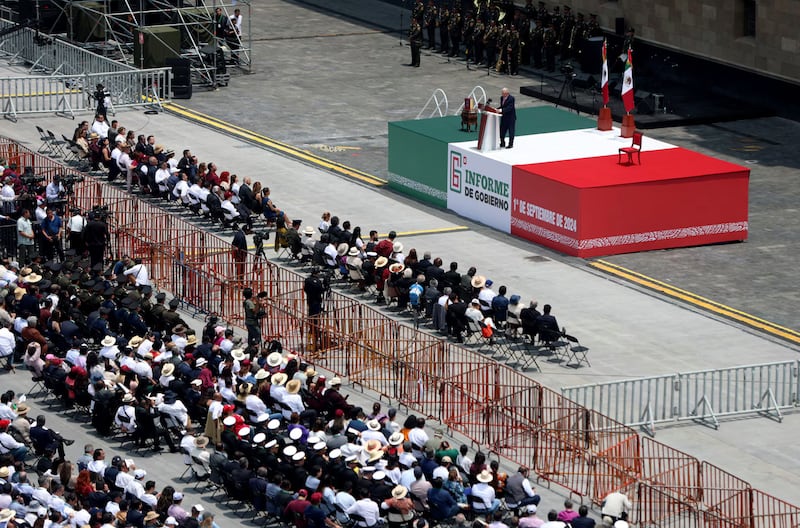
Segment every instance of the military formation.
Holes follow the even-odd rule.
[[[595,14],[589,15],[588,21],[583,13],[573,14],[570,6],[553,6],[551,10],[541,0],[535,8],[532,0],[527,0],[526,5],[520,9],[510,0],[474,0],[474,5],[464,9],[450,5],[447,1],[438,3],[434,0],[416,0],[413,10],[409,38],[412,49],[412,66],[419,66],[419,50],[423,48],[452,57],[462,57],[474,64],[493,68],[499,73],[517,75],[519,65],[532,65],[537,68],[555,72],[557,60],[566,61],[579,59],[584,39],[603,35]]]

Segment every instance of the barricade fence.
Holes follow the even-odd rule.
[[[103,84],[110,93],[113,107],[141,106],[147,104],[157,104],[168,101],[171,96],[171,71],[168,67],[155,69],[135,70],[105,73],[90,73],[71,75],[23,76],[0,79],[0,99],[4,116],[15,119],[18,114],[48,113],[73,115],[77,112],[90,111],[96,108],[97,103],[89,97],[93,92],[97,84]]]
[[[778,420],[782,419],[781,411],[797,406],[800,392],[800,360],[786,361],[680,373],[561,388],[562,396],[598,411],[630,426],[642,426],[651,436],[655,436],[655,424],[688,420],[702,421],[718,428],[720,417],[757,413],[770,414]]]
[[[0,51],[14,59],[31,65],[31,71],[41,71],[49,73],[59,73],[67,75],[82,75],[88,73],[113,72],[127,72],[136,71],[134,67],[102,56],[54,37],[42,34],[31,28],[25,28],[4,37]],[[6,19],[0,19],[0,29],[6,29],[16,24]]]
[[[796,527],[800,509],[762,492],[723,470],[640,435],[617,419],[569,399],[510,368],[480,354],[415,329],[334,290],[326,294],[323,314],[309,317],[303,291],[305,276],[250,253],[237,260],[232,257],[230,243],[119,189],[89,177],[77,184],[70,203],[86,211],[100,204],[109,208],[109,228],[113,236],[112,259],[125,254],[143,259],[157,288],[167,289],[199,313],[214,313],[235,326],[243,327],[243,288],[267,292],[262,330],[265,339],[280,339],[285,349],[299,353],[308,363],[347,378],[353,386],[371,390],[412,412],[440,420],[446,427],[472,441],[474,446],[535,470],[539,479],[599,505],[608,493],[621,490],[633,499],[632,522],[642,526],[701,528],[724,525],[740,528]],[[0,137],[0,152],[10,152],[51,176],[67,170],[52,161]]]

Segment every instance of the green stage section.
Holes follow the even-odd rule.
[[[402,193],[439,207],[447,208],[447,154],[448,144],[473,140],[477,140],[477,131],[467,132],[461,130],[461,116],[448,116],[439,118],[394,122],[388,123],[389,150],[388,159],[389,185]],[[596,127],[595,120],[548,106],[517,109],[516,135],[520,136]]]

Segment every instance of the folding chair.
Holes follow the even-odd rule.
[[[564,338],[570,343],[569,350],[569,357],[564,366],[569,366],[573,365],[577,368],[580,368],[582,362],[586,362],[587,366],[592,367],[588,359],[587,355],[589,348],[580,344],[579,340],[575,337],[565,333]],[[576,363],[572,362],[575,359]]]
[[[539,340],[538,344],[541,351],[547,350],[551,352],[551,359],[548,361],[560,362],[569,360],[569,342],[562,340],[562,333],[555,330],[544,329],[539,331]]]
[[[55,157],[59,157],[66,158],[66,153],[64,149],[65,142],[62,140],[58,140],[55,135],[52,131],[48,130],[47,133],[50,139],[50,144],[52,148],[51,156]]]
[[[480,343],[484,338],[481,331],[482,329],[480,324],[472,318],[467,318],[467,325],[465,331],[464,344],[468,344],[468,342],[472,341],[475,343]]]
[[[44,384],[44,378],[40,376],[37,377],[34,370],[29,367],[29,371],[31,372],[33,384],[29,390],[25,393],[30,397],[39,397],[43,392],[47,394],[47,389]]]
[[[40,136],[42,143],[38,149],[37,148],[37,153],[44,154],[46,155],[51,153],[50,137],[40,126],[36,125],[36,128]]]

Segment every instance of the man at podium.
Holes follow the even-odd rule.
[[[515,100],[507,88],[503,88],[502,91],[500,105],[501,116],[500,121],[500,148],[506,148],[505,139],[507,132],[509,136],[509,142],[507,148],[513,148],[515,133],[515,124],[516,120],[515,105]]]

